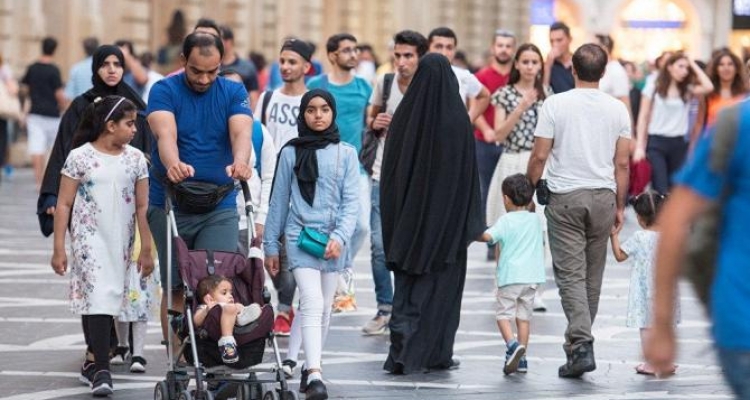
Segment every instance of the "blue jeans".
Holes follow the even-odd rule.
[[[485,142],[475,138],[476,157],[479,176],[481,198],[481,202],[484,215],[486,215],[486,205],[489,189],[495,169],[503,151],[503,146]]]
[[[368,192],[370,189],[370,178],[365,171],[361,171],[359,178],[360,193],[359,200],[360,200],[359,213],[355,230],[349,242],[348,248],[346,252],[346,268],[353,268],[354,259],[362,246],[368,234],[370,219],[369,213],[370,209],[370,197]]]
[[[750,352],[718,348],[718,353],[725,378],[734,392],[738,400],[750,400],[750,380],[747,378],[750,377]]]
[[[371,265],[376,297],[378,308],[384,311],[391,311],[393,300],[393,286],[391,273],[386,267],[386,263],[382,233],[382,227],[380,209],[380,199],[379,182],[371,179],[371,213],[370,217],[371,227]]]

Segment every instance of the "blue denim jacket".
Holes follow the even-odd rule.
[[[302,198],[293,169],[295,162],[295,148],[291,146],[284,147],[280,154],[266,222],[264,230],[264,247],[266,256],[278,256],[281,245],[279,239],[284,234],[286,238],[286,247],[290,270],[297,268],[311,268],[327,272],[336,272],[344,269],[346,249],[356,226],[357,215],[359,208],[359,162],[355,147],[341,141],[338,145],[332,144],[323,149],[317,150],[318,169],[319,175],[316,185],[315,196],[312,207]],[[338,259],[322,260],[308,254],[297,247],[297,241],[300,231],[305,226],[327,233],[342,245],[342,254]]]

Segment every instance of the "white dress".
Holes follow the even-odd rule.
[[[651,326],[651,306],[653,299],[654,261],[655,251],[658,239],[658,233],[650,230],[638,230],[630,238],[621,245],[621,249],[633,260],[631,273],[626,324],[628,327],[647,328]],[[680,321],[679,296],[676,298],[675,323]]]
[[[88,143],[71,151],[62,170],[62,174],[78,181],[79,185],[74,202],[70,224],[71,230],[72,256],[70,262],[70,309],[77,314],[88,315],[104,314],[116,316],[120,313],[124,291],[125,273],[130,261],[135,231],[135,186],[137,181],[148,177],[146,159],[140,150],[126,145],[121,155],[111,155],[100,152]]]

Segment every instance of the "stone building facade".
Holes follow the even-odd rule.
[[[522,40],[528,40],[533,31],[530,19],[530,9],[537,2],[553,2],[574,29],[577,43],[589,40],[593,33],[614,32],[618,38],[628,38],[629,32],[624,30],[621,15],[631,3],[647,1],[660,2],[684,10],[686,35],[691,52],[698,57],[706,57],[712,48],[729,43],[731,0],[377,0],[54,0],[0,0],[0,53],[19,76],[26,65],[39,55],[39,40],[47,35],[55,36],[60,42],[57,58],[65,76],[69,66],[83,57],[80,41],[87,36],[96,36],[105,44],[124,37],[130,39],[136,44],[136,51],[155,51],[166,41],[166,29],[175,9],[182,9],[189,29],[199,17],[209,17],[234,28],[236,45],[240,55],[246,56],[249,50],[261,51],[266,57],[275,58],[281,39],[292,34],[318,43],[317,57],[325,59],[325,39],[333,33],[347,31],[373,46],[381,59],[385,59],[388,41],[396,31],[407,28],[426,33],[436,26],[451,26],[459,35],[459,47],[475,61],[488,49],[494,29],[501,28],[515,31]],[[545,40],[543,32],[533,39],[544,48]]]

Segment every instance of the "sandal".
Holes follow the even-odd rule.
[[[636,373],[639,374],[643,375],[654,376],[656,375],[656,371],[652,369],[651,370],[651,366],[645,363],[641,363],[635,367]]]

